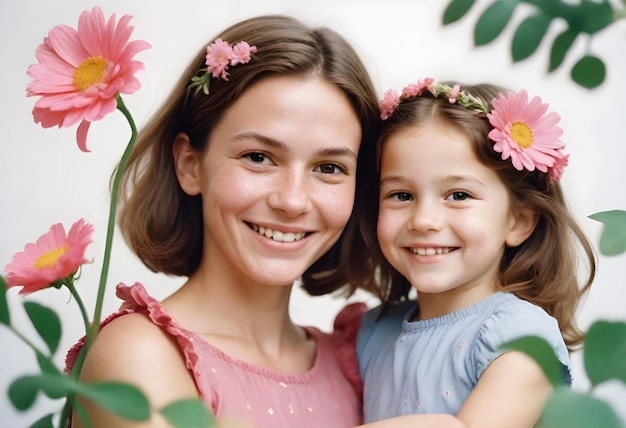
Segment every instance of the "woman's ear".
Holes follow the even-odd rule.
[[[535,229],[539,217],[536,211],[528,208],[516,208],[512,214],[512,224],[506,238],[505,242],[508,247],[516,247],[522,244],[525,240],[529,238]]]
[[[201,188],[200,184],[201,158],[201,154],[191,146],[188,134],[180,133],[175,138],[173,146],[173,154],[177,179],[181,187],[186,194],[193,196],[200,194]]]

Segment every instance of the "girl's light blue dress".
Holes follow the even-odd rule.
[[[478,381],[482,373],[494,360],[505,352],[500,346],[509,341],[525,336],[539,336],[550,343],[563,366],[563,384],[571,384],[571,370],[568,351],[560,333],[557,322],[542,309],[509,293],[499,292],[481,301],[459,311],[437,318],[410,322],[418,310],[418,303],[414,301],[401,302],[390,307],[384,317],[376,321],[380,307],[372,309],[363,315],[357,339],[357,353],[359,361],[359,369],[364,385],[364,415],[366,423],[401,415],[421,413],[446,413],[455,415]]]

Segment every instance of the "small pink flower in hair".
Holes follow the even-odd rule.
[[[251,54],[255,53],[257,49],[256,46],[250,46],[246,41],[240,41],[233,47],[232,52],[232,58],[229,65],[234,66],[238,64],[245,64],[249,62],[251,58]]]
[[[381,116],[380,114],[381,120],[385,120],[391,116],[399,104],[400,98],[396,91],[393,89],[388,89],[384,94],[383,98],[380,103]]]
[[[450,104],[452,104],[456,103],[460,90],[460,86],[459,84],[455,84],[452,89],[448,100]]]
[[[233,49],[229,43],[222,40],[219,38],[207,47],[206,63],[208,72],[210,72],[213,77],[217,77],[227,81],[228,79],[228,75],[227,70],[233,56]]]
[[[553,165],[548,171],[549,177],[552,181],[556,181],[560,179],[563,175],[564,169],[569,163],[569,154],[564,153],[563,151],[558,151],[561,157],[557,157]]]
[[[402,97],[406,98],[410,98],[420,96],[425,88],[425,87],[422,80],[418,81],[418,82],[407,85],[402,91]]]

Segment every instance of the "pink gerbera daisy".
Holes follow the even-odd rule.
[[[544,104],[539,97],[534,97],[529,103],[526,90],[522,90],[517,94],[509,92],[506,97],[502,94],[492,101],[493,109],[487,116],[494,129],[490,131],[489,138],[494,141],[494,150],[502,154],[502,159],[506,160],[510,157],[514,167],[518,170],[526,169],[530,171],[537,169],[543,172],[554,166],[557,161],[563,157],[562,150],[565,146],[559,139],[563,132],[561,128],[556,126],[560,119],[559,115],[553,112],[546,114],[549,104]]]
[[[57,281],[67,278],[74,274],[81,265],[89,261],[84,257],[87,245],[91,243],[91,235],[93,231],[93,226],[82,219],[73,224],[67,236],[63,225],[59,223],[52,226],[48,232],[40,237],[36,243],[30,243],[26,245],[24,251],[15,254],[11,262],[5,267],[7,287],[23,287],[19,294],[28,294],[53,285]]]
[[[90,11],[85,11],[80,16],[77,30],[65,25],[60,25],[53,28],[35,52],[38,63],[30,66],[26,72],[34,80],[27,87],[27,96],[40,96],[33,109],[34,120],[45,128],[56,126],[67,127],[81,121],[77,134],[77,141],[81,151],[88,151],[86,145],[86,135],[91,122],[99,120],[116,109],[117,105],[116,97],[118,93],[132,94],[140,88],[140,83],[134,76],[135,72],[143,68],[143,64],[132,59],[135,54],[150,47],[146,41],[129,41],[133,28],[129,23],[131,16],[125,14],[116,25],[115,13],[106,23],[100,7],[95,7]]]

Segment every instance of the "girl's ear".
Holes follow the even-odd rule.
[[[539,216],[535,210],[524,208],[517,208],[512,214],[512,224],[506,238],[505,242],[508,247],[516,247],[522,244],[533,232],[537,224]]]
[[[191,196],[200,194],[201,188],[200,184],[201,158],[201,154],[191,146],[189,138],[187,134],[181,133],[176,136],[173,146],[173,153],[176,175],[179,183],[184,192]]]

